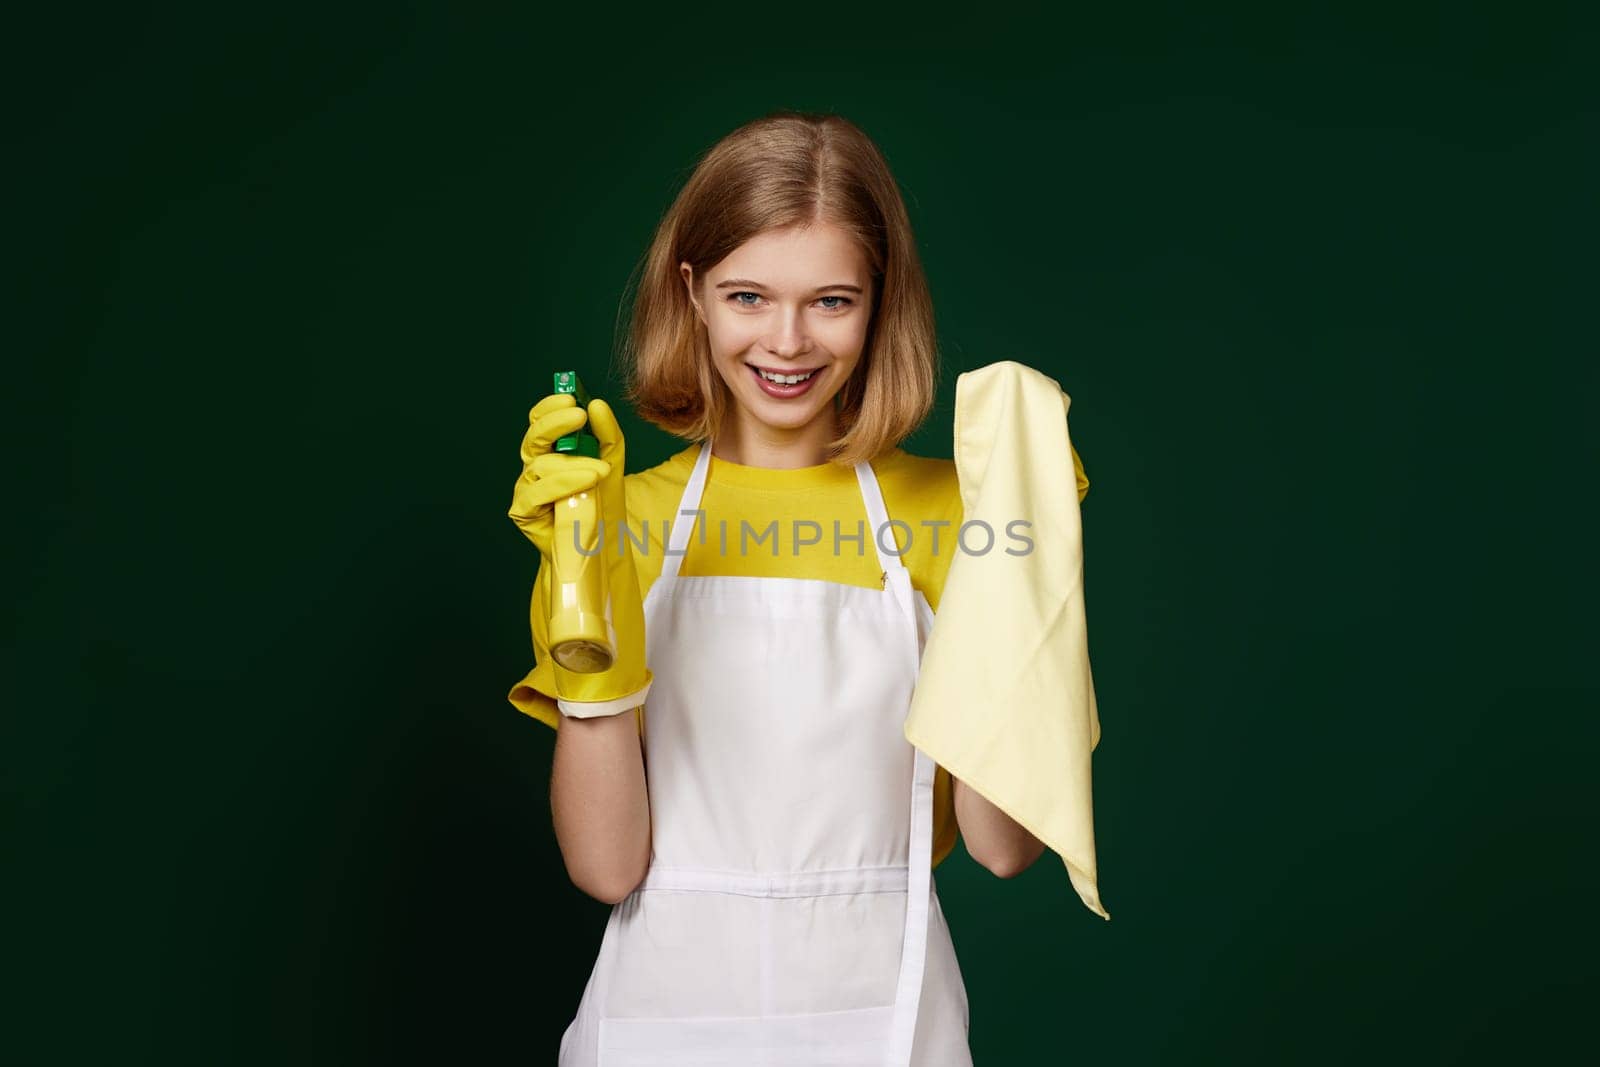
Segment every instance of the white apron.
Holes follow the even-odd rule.
[[[710,443],[703,444],[672,525],[662,571],[645,600],[647,659],[655,679],[646,704],[644,752],[652,825],[652,856],[645,880],[613,910],[575,1018],[560,1041],[559,1067],[760,1067],[970,1067],[967,995],[931,874],[933,760],[906,742],[902,729],[934,614],[896,554],[878,482],[867,462],[855,467],[884,578],[882,589],[811,579],[679,575],[710,465]],[[880,530],[891,551],[875,543]]]

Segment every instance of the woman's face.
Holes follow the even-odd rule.
[[[832,400],[857,367],[865,344],[872,304],[871,279],[865,256],[847,233],[829,224],[819,221],[808,226],[766,231],[751,238],[706,272],[698,284],[687,261],[679,268],[707,331],[713,362],[731,392],[744,427],[775,440],[794,439],[810,427],[826,439],[835,433]],[[786,379],[777,383],[762,375],[763,370]],[[804,378],[789,385],[787,378]]]

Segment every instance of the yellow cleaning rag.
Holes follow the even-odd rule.
[[[1088,908],[1109,921],[1098,894],[1092,812],[1091,753],[1101,734],[1087,649],[1081,520],[1066,414],[1071,400],[1055,380],[1019,362],[1002,361],[959,375],[956,385],[954,455],[968,535],[956,544],[904,730],[905,738],[1014,819],[1062,857],[1074,889]],[[993,531],[993,547],[978,555],[989,539],[977,522]],[[1016,519],[1032,523],[1008,528]]]

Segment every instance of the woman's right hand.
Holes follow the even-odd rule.
[[[552,451],[554,443],[559,437],[574,433],[586,425],[589,416],[571,394],[560,393],[546,396],[530,410],[528,430],[522,442],[523,471],[515,486],[509,516],[545,557],[551,556],[554,530],[554,503],[562,499],[595,487],[611,471],[611,463],[601,459]]]

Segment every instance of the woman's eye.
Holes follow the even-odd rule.
[[[738,306],[750,308],[756,307],[763,298],[758,294],[748,291],[738,291],[728,295],[728,300]],[[832,311],[841,310],[854,303],[849,297],[834,295],[818,298],[823,304],[824,310]]]

